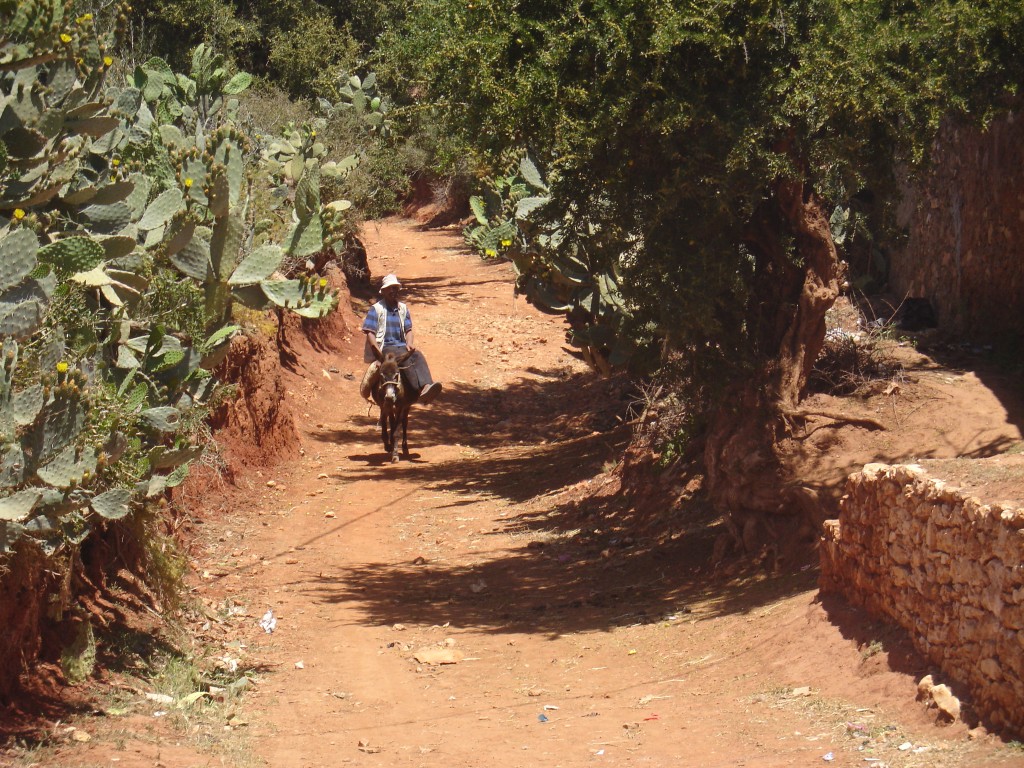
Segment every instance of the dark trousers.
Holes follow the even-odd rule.
[[[418,391],[433,382],[427,362],[423,354],[417,349],[402,365],[402,371],[410,386]],[[391,352],[398,356],[405,353],[407,347],[398,345],[394,346],[388,345],[381,350],[385,354]]]

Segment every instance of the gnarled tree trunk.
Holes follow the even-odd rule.
[[[759,519],[771,529],[771,517],[782,513],[808,514],[814,494],[793,481],[778,447],[790,429],[787,414],[792,413],[805,391],[808,375],[823,344],[826,312],[838,297],[840,266],[823,201],[802,182],[779,182],[749,228],[745,243],[755,257],[757,277],[748,312],[748,327],[758,363],[754,375],[731,385],[710,415],[705,457],[709,493],[716,508],[727,514],[738,543],[749,551],[758,540],[754,530]]]

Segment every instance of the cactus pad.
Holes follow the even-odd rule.
[[[47,465],[38,469],[36,473],[41,480],[51,486],[58,488],[67,488],[80,483],[88,476],[93,474],[96,469],[96,457],[92,448],[87,448],[78,456],[75,446],[67,446]]]
[[[106,254],[104,247],[98,242],[87,236],[70,236],[47,245],[40,249],[38,256],[42,262],[51,264],[65,272],[83,272],[93,269],[103,261]]]
[[[20,445],[12,444],[6,447],[0,460],[0,487],[7,488],[19,485],[23,482],[25,457]]]
[[[240,211],[233,209],[229,214],[217,220],[213,227],[210,243],[210,263],[216,276],[221,280],[226,281],[237,265],[244,229],[244,225]]]
[[[45,307],[43,303],[34,299],[28,299],[13,305],[5,303],[0,304],[0,335],[9,336],[21,339],[27,338],[41,326],[45,315]]]
[[[123,201],[109,205],[92,205],[82,210],[81,215],[97,232],[107,234],[115,234],[126,228],[132,219],[132,212],[127,201]]]
[[[55,454],[77,438],[83,427],[85,416],[85,408],[81,401],[59,393],[44,407],[42,429],[36,437],[37,441],[35,454],[40,462]]]
[[[117,520],[126,516],[130,510],[129,506],[132,495],[130,491],[125,489],[111,489],[93,498],[91,502],[92,509],[103,518],[110,520]]]
[[[9,496],[0,499],[0,521],[15,522],[22,522],[30,516],[36,507],[42,495],[41,490],[32,488],[23,490]]]
[[[320,217],[317,213],[307,221],[298,223],[291,231],[285,239],[284,244],[287,254],[298,257],[305,257],[316,253],[323,248],[323,225]]]
[[[172,432],[176,431],[180,423],[181,412],[176,408],[169,406],[146,409],[141,413],[141,417],[146,424],[157,431],[164,432]]]
[[[164,225],[183,207],[183,196],[179,189],[173,188],[162,192],[146,209],[138,224],[138,228],[143,231],[148,231]]]
[[[39,248],[35,233],[26,228],[21,228],[3,237],[0,241],[0,293],[18,284],[32,272],[36,265],[36,259]]]
[[[36,384],[14,394],[10,403],[10,409],[15,422],[20,426],[26,426],[33,423],[39,415],[44,403],[44,392],[41,384]]]
[[[179,251],[170,255],[170,260],[177,269],[189,277],[204,282],[208,281],[212,274],[210,259],[210,242],[199,235],[192,237],[188,244]]]
[[[258,248],[248,257],[241,262],[227,282],[232,285],[249,285],[258,283],[270,277],[280,266],[284,257],[283,251],[277,245],[266,245]]]

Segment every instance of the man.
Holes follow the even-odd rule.
[[[374,362],[377,358],[375,351],[382,355],[390,352],[399,357],[407,351],[412,352],[403,365],[403,372],[409,385],[420,392],[417,402],[424,405],[431,403],[442,391],[441,383],[433,381],[425,358],[421,352],[415,348],[411,315],[407,306],[398,300],[401,284],[395,274],[389,274],[383,279],[380,292],[382,299],[371,306],[362,324],[362,330],[366,337],[365,362]]]

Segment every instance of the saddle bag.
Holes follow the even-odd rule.
[[[379,377],[380,361],[373,361],[368,367],[364,375],[360,385],[360,396],[367,400],[372,400],[372,390],[374,385]]]

